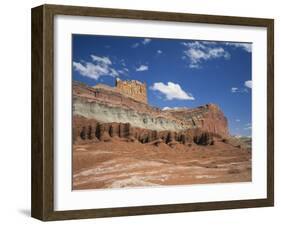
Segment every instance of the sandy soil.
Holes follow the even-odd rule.
[[[251,151],[234,147],[232,145],[221,142],[217,142],[213,145],[209,146],[201,146],[193,144],[190,148],[179,143],[173,148],[163,143],[158,146],[150,144],[142,144],[138,142],[129,142],[119,139],[114,139],[109,142],[105,142],[77,144],[73,144],[73,189],[95,189],[150,186],[177,185],[212,183],[241,182],[251,181]]]

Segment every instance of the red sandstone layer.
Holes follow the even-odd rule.
[[[162,118],[177,124],[185,128],[193,128],[191,129],[199,128],[207,132],[219,134],[221,136],[229,136],[227,120],[223,113],[216,104],[209,104],[192,109],[165,110],[165,111],[158,108],[152,107],[147,104],[138,101],[134,99],[124,95],[117,90],[111,87],[105,86],[90,87],[77,83],[73,83],[73,101],[83,101],[86,103],[99,103],[107,106],[126,109],[137,112],[139,114],[144,114],[148,115],[157,119]]]

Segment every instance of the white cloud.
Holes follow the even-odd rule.
[[[125,60],[123,59],[121,59],[120,62],[123,67],[126,67],[127,66]]]
[[[242,49],[247,52],[251,52],[252,50],[252,44],[248,43],[225,42],[203,41],[194,41],[192,42],[182,42],[180,43],[187,48],[184,50],[184,54],[183,59],[189,59],[189,67],[192,68],[200,68],[203,62],[206,61],[218,58],[222,58],[229,59],[230,57],[230,53],[226,50],[225,50],[224,46],[230,46],[234,48],[238,48]]]
[[[199,48],[203,49],[206,49],[206,46],[202,44],[204,43],[199,41],[195,41],[193,42],[182,42],[183,45],[187,47],[192,48],[201,49]]]
[[[228,59],[230,58],[230,54],[220,46],[214,46],[213,42],[211,44],[205,41],[203,45],[203,42],[196,41],[192,42],[182,42],[182,44],[187,48],[184,50],[184,54],[183,59],[189,58],[189,67],[192,68],[200,68],[202,62],[218,58],[223,58]]]
[[[91,57],[93,61],[99,63],[103,64],[110,65],[112,64],[111,60],[107,57],[100,57],[92,54]]]
[[[242,88],[232,87],[231,90],[232,93],[248,93],[248,89],[246,88]],[[251,85],[247,83],[247,85],[245,84],[246,85],[244,86]],[[248,88],[250,88],[249,86]]]
[[[165,111],[166,110],[172,110],[173,108],[167,106],[161,109]]]
[[[216,45],[221,42],[209,41],[202,41],[202,44],[209,45]]]
[[[247,80],[249,81],[245,81],[244,85],[249,88],[252,89],[252,80]]]
[[[245,127],[244,130],[251,130],[252,128],[252,126],[247,126],[249,127]]]
[[[252,52],[252,44],[246,43],[240,43],[230,42],[226,42],[225,45],[231,46],[237,48],[241,48],[247,52]]]
[[[239,122],[240,122],[240,119],[237,119],[234,121]]]
[[[74,70],[78,72],[83,76],[85,76],[96,80],[100,78],[102,76],[110,76],[115,77],[119,75],[117,71],[111,66],[112,64],[111,60],[107,57],[102,57],[95,55],[91,55],[92,61],[93,62],[85,62],[83,61],[79,62],[75,62],[74,60],[73,64]]]
[[[252,124],[250,123],[246,123],[244,129],[245,130],[251,130],[252,128]]]
[[[151,39],[147,38],[145,38],[142,42],[143,45],[145,45],[151,42]]]
[[[167,106],[161,109],[164,111],[169,110],[182,110],[187,109],[189,108],[183,107],[169,107]]]
[[[126,71],[124,70],[117,70],[119,74],[126,74]]]
[[[154,83],[152,87],[149,88],[152,90],[158,91],[165,95],[166,99],[169,100],[177,99],[182,100],[192,100],[196,99],[192,96],[192,94],[187,93],[183,90],[182,89],[179,84],[176,84],[172,82],[168,82],[167,85],[162,83],[163,82],[157,82],[159,83]]]
[[[161,50],[157,50],[157,54],[162,54],[164,52]]]
[[[134,43],[132,46],[132,48],[136,48],[141,44],[137,43]]]
[[[149,67],[146,65],[140,65],[137,69],[136,67],[136,71],[140,72],[138,71],[144,71],[148,70]]]
[[[143,39],[141,42],[134,43],[131,47],[134,48],[136,48],[140,46],[142,43],[142,45],[146,45],[150,43],[152,40],[148,38]]]

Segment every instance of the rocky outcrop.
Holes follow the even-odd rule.
[[[140,82],[135,80],[123,81],[117,78],[115,86],[116,90],[123,94],[128,96],[140,102],[147,103],[146,84],[144,84]]]
[[[167,110],[175,117],[179,120],[187,121],[192,123],[193,124],[193,128],[200,128],[205,131],[207,131],[225,136],[229,136],[227,119],[217,105],[213,104],[207,104],[203,106],[202,106],[192,109],[187,109]]]
[[[107,142],[113,139],[122,139],[128,142],[139,142],[145,144],[152,144],[157,146],[162,143],[169,144],[172,148],[177,144],[190,145],[193,143],[200,145],[213,145],[215,139],[219,137],[218,135],[205,131],[198,129],[191,129],[183,131],[178,132],[172,131],[161,131],[145,129],[136,127],[132,127],[129,123],[101,123],[94,120],[90,120],[84,117],[78,116],[74,116],[74,141],[79,143],[80,142]]]

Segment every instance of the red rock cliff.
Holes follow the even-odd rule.
[[[73,112],[74,116],[82,116],[88,119],[93,119],[102,123],[110,123],[114,122],[119,123],[128,123],[133,127],[159,131],[173,131],[178,132],[193,129],[200,129],[204,131],[220,135],[225,137],[229,136],[227,119],[217,105],[213,104],[206,104],[206,105],[191,109],[162,110],[158,108],[152,107],[145,103],[122,93],[114,88],[103,85],[99,85],[95,87],[89,87],[85,85],[74,83],[73,86]]]

